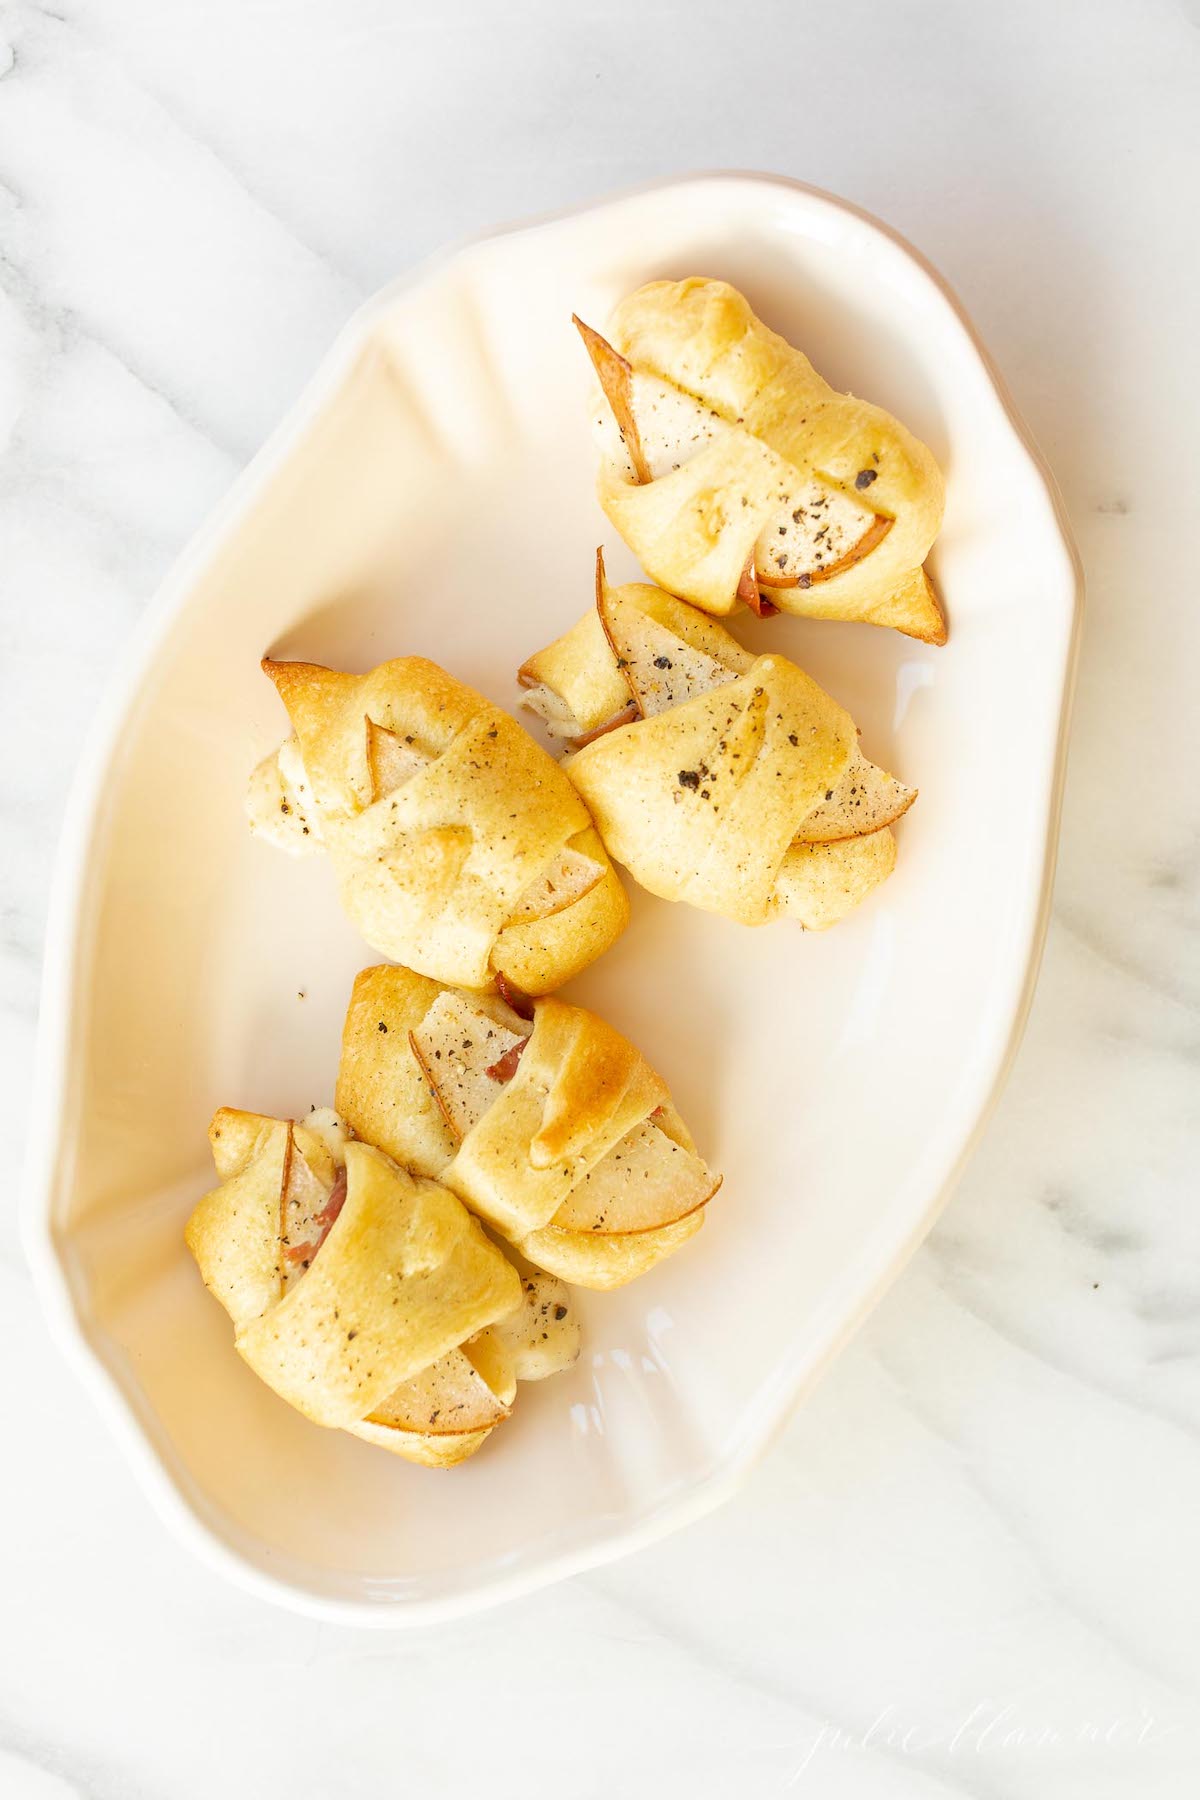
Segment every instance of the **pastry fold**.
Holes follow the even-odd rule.
[[[557,737],[576,749],[563,765],[587,804],[606,847],[648,891],[753,925],[786,915],[812,930],[838,921],[890,873],[896,856],[890,826],[916,798],[915,792],[865,758],[851,716],[791,661],[779,655],[753,656],[718,622],[661,590],[642,584],[610,587],[598,556],[596,609],[519,671],[529,704]]]
[[[604,338],[577,320],[604,391],[595,408],[600,450],[598,494],[607,516],[657,584],[712,614],[725,615],[743,601],[757,610],[881,624],[938,645],[946,640],[945,620],[923,566],[941,525],[945,483],[931,452],[884,409],[835,390],[818,375],[804,354],[762,324],[741,294],[724,282],[695,277],[647,284],[618,304]]]
[[[234,1320],[236,1348],[272,1390],[317,1424],[342,1429],[426,1466],[451,1466],[473,1453],[510,1411],[518,1377],[536,1378],[574,1359],[579,1327],[565,1286],[536,1275],[524,1280],[453,1193],[435,1181],[406,1171],[368,1143],[351,1140],[334,1114],[315,1114],[307,1125],[221,1108],[208,1134],[221,1183],[197,1204],[185,1234],[206,1285]]]
[[[432,975],[473,989],[487,988],[499,973],[529,993],[555,988],[600,955],[623,929],[629,912],[626,897],[578,794],[553,761],[509,715],[423,658],[409,657],[386,663],[359,677],[300,662],[264,662],[290,716],[296,738],[254,772],[248,804],[253,827],[291,849],[323,845],[333,861],[345,910],[371,947]]]
[[[615,1288],[643,1273],[693,1236],[720,1181],[701,1160],[661,1078],[623,1036],[594,1014],[551,997],[535,1001],[529,1021],[498,997],[463,994],[401,967],[385,965],[362,971],[356,979],[344,1028],[336,1103],[355,1129],[415,1169],[439,1178],[534,1265],[587,1288]]]

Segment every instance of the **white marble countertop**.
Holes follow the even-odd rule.
[[[909,235],[961,293],[1064,487],[1090,588],[1055,913],[1037,1003],[1007,1094],[943,1222],[735,1504],[641,1556],[470,1621],[400,1638],[308,1624],[241,1595],[192,1562],[159,1526],[41,1325],[9,1208],[0,1224],[0,1794],[7,1800],[272,1800],[374,1795],[820,1795],[823,1799],[1174,1800],[1200,1785],[1200,1212],[1197,1208],[1198,788],[1188,757],[1200,639],[1195,590],[1196,240],[1188,214],[1200,175],[1200,9],[1194,0],[1007,5],[724,3],[340,0],[19,0],[0,6],[0,1059],[20,1156],[45,904],[59,813],[85,724],[131,626],[177,550],[285,409],[357,301],[445,240],[672,170],[723,165],[781,170],[853,198]]]

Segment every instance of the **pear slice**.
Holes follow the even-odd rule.
[[[556,1228],[610,1234],[628,1234],[654,1229],[674,1222],[707,1203],[721,1184],[693,1151],[674,1141],[650,1118],[633,1127],[572,1190],[550,1223]]]
[[[628,409],[646,473],[638,482],[658,479],[679,469],[733,429],[727,422],[688,393],[659,378],[632,371],[628,381]],[[634,471],[633,457],[629,456],[629,473]],[[627,456],[630,442],[625,438]]]
[[[573,320],[587,349],[619,435],[619,443],[612,442],[607,420],[598,420],[606,451],[618,462],[624,461],[627,475],[640,485],[675,471],[732,428],[728,423],[685,391],[664,380],[637,371],[597,332],[573,315]]]
[[[737,679],[738,672],[705,652],[690,645],[627,599],[620,590],[602,586],[596,604],[606,635],[642,717],[652,717]]]
[[[781,609],[761,593],[755,571],[755,552],[752,550],[740,577],[737,592],[737,599],[748,607],[758,617],[765,618],[777,615]]]
[[[305,1132],[303,1149],[297,1139],[297,1127],[291,1126],[285,1153],[280,1199],[280,1267],[285,1292],[297,1282],[311,1264],[339,1212],[345,1196],[345,1170],[339,1171],[323,1142]]]
[[[809,587],[844,571],[870,553],[888,532],[894,521],[816,474],[805,477],[796,470],[797,480],[779,491],[779,504],[763,525],[755,544],[752,577],[748,568],[738,595],[762,617],[778,609],[750,591],[759,587]],[[603,450],[640,485],[676,471],[724,435],[739,428],[672,383],[637,371],[600,335],[576,320],[617,426],[620,442],[603,435]],[[874,472],[868,469],[858,474],[866,492]]]
[[[805,817],[794,841],[798,843],[830,843],[845,839],[867,836],[888,826],[904,814],[917,798],[917,790],[906,786],[883,769],[869,761],[856,742],[848,763],[835,787],[827,791],[825,799]]]
[[[505,1058],[514,1063],[530,1032],[511,1029],[469,1004],[462,996],[449,990],[437,996],[418,1028],[410,1033],[410,1044],[434,1097],[452,1131],[462,1140],[475,1127],[501,1091],[507,1071]],[[513,1015],[515,1024],[524,1023]]]
[[[415,1376],[398,1385],[368,1416],[371,1424],[399,1430],[441,1436],[491,1429],[510,1415],[510,1406],[500,1399],[462,1348],[446,1353]]]
[[[630,404],[630,386],[633,374],[631,365],[600,335],[575,315],[571,316],[591,359],[619,432],[633,477],[640,485],[653,478],[643,455],[638,430]]]
[[[606,871],[593,859],[567,846],[551,863],[548,870],[534,880],[522,895],[507,923],[513,923],[550,917],[581,900],[604,878]]]
[[[406,784],[432,760],[411,735],[402,735],[379,725],[368,716],[366,720],[368,760],[373,790],[372,797],[376,802]]]
[[[781,495],[781,506],[761,530],[755,546],[755,574],[758,583],[769,588],[810,586],[843,571],[868,554],[881,541],[893,521],[864,507],[842,491],[813,478],[793,493]]]

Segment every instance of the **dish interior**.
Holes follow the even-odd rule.
[[[1046,493],[958,319],[935,283],[887,236],[829,201],[767,182],[710,180],[638,197],[472,248],[371,308],[338,348],[305,408],[176,579],[173,617],[141,672],[106,773],[87,851],[51,1231],[81,1326],[181,1496],[223,1546],[298,1592],[377,1608],[464,1592],[601,1549],[671,1511],[748,1458],[925,1228],[997,1078],[1020,1002],[1040,908],[1072,618],[1072,574]],[[948,475],[948,514],[931,564],[951,621],[944,650],[869,627],[735,620],[743,640],[792,655],[853,712],[869,755],[921,789],[899,835],[897,874],[848,921],[823,937],[781,923],[755,932],[635,893],[629,932],[569,993],[606,1014],[660,1067],[724,1187],[695,1243],[648,1277],[613,1295],[584,1296],[585,1354],[572,1374],[523,1390],[514,1419],[453,1477],[425,1472],[305,1422],[261,1385],[234,1354],[227,1317],[205,1292],[181,1240],[187,1211],[212,1180],[204,1127],[219,1103],[288,1116],[329,1101],[351,976],[373,958],[343,919],[323,860],[291,861],[248,839],[241,808],[247,771],[284,734],[284,715],[257,662],[267,650],[355,669],[418,651],[515,709],[515,667],[590,604],[594,547],[603,542],[614,581],[638,573],[595,504],[587,410],[591,371],[569,320],[572,309],[601,327],[613,302],[644,279],[699,272],[726,277],[834,383],[886,404],[930,444]]]

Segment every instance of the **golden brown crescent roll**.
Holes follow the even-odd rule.
[[[831,389],[803,354],[760,322],[743,296],[725,282],[695,277],[678,282],[654,281],[624,299],[610,319],[607,340],[577,320],[603,389],[596,418],[600,444],[599,496],[607,516],[656,582],[711,614],[726,615],[742,600],[754,609],[886,625],[938,645],[946,640],[945,621],[923,565],[940,528],[944,504],[944,481],[931,452],[884,409]]]
[[[221,1108],[208,1134],[221,1184],[198,1203],[185,1235],[206,1284],[234,1320],[236,1347],[255,1373],[315,1423],[344,1429],[419,1464],[447,1467],[471,1455],[511,1409],[518,1379],[536,1379],[570,1363],[578,1352],[578,1322],[566,1286],[543,1276],[522,1277],[453,1194],[433,1180],[409,1174],[369,1144],[353,1141],[335,1113],[313,1113],[305,1125]]]
[[[644,584],[610,587],[598,554],[596,610],[520,669],[527,702],[555,736],[578,749],[563,765],[586,801],[608,850],[651,892],[752,924],[787,915],[811,930],[833,925],[890,873],[896,856],[890,826],[912,803],[917,794],[863,756],[851,717],[791,661],[776,655],[754,657],[713,619],[659,589]]]
[[[628,1041],[593,1013],[550,997],[533,1002],[530,1021],[499,997],[465,994],[403,968],[385,965],[362,971],[356,979],[344,1028],[337,1105],[355,1129],[410,1166],[440,1179],[510,1240],[531,1263],[587,1288],[614,1288],[643,1273],[694,1235],[720,1182],[700,1158],[662,1080]]]
[[[482,990],[500,973],[529,993],[554,989],[601,954],[628,922],[628,902],[578,793],[554,763],[509,715],[423,658],[409,657],[385,663],[359,677],[300,662],[264,662],[292,719],[295,737],[255,770],[247,803],[253,829],[292,851],[324,846],[334,862],[345,910],[372,948],[440,978]]]

